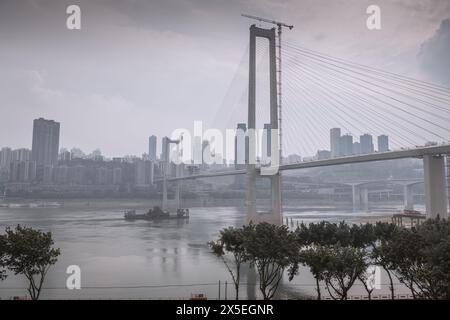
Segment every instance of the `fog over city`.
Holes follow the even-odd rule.
[[[78,147],[87,152],[99,148],[108,157],[146,153],[149,135],[164,136],[181,127],[192,129],[194,120],[203,120],[206,126],[235,127],[237,122],[246,122],[245,116],[225,123],[224,110],[235,110],[227,103],[239,100],[248,83],[245,66],[236,77],[237,68],[248,60],[248,27],[251,22],[241,17],[241,13],[249,13],[288,22],[296,26],[293,30],[284,33],[284,39],[310,49],[419,79],[450,85],[449,61],[450,35],[450,2],[445,0],[407,1],[376,1],[382,11],[382,29],[372,33],[365,27],[366,9],[373,1],[343,1],[131,1],[76,1],[82,12],[82,30],[67,30],[66,25],[66,7],[74,2],[41,0],[10,1],[0,0],[0,145],[15,148],[31,148],[32,120],[41,117],[61,122],[60,147]],[[293,153],[305,153],[300,150],[288,150]],[[240,114],[245,115],[247,110],[240,110]]]
[[[301,310],[311,300],[445,300],[450,300],[450,0],[0,0],[0,310],[3,317],[3,300],[142,300],[145,313],[205,318],[262,315],[281,320]],[[131,313],[123,304],[114,302],[103,311]],[[330,310],[335,317],[336,307],[320,309],[314,304],[314,311]],[[287,300],[281,306],[270,300]]]

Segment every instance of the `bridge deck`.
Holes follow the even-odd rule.
[[[424,147],[412,149],[390,151],[388,152],[349,156],[315,161],[301,162],[293,164],[281,165],[278,169],[282,171],[309,168],[357,163],[391,160],[407,158],[421,158],[426,155],[443,155],[450,154],[450,145],[440,145],[438,146]],[[207,178],[223,176],[241,175],[246,173],[245,169],[240,170],[234,170],[218,172],[213,172],[187,176],[167,178],[168,181],[173,181],[195,179]]]

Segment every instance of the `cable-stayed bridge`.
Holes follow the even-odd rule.
[[[250,33],[248,76],[247,103],[246,127],[249,132],[257,129],[257,119],[268,118],[270,129],[276,132],[279,140],[272,141],[271,156],[280,153],[279,161],[287,151],[296,150],[304,154],[311,154],[329,144],[326,132],[337,124],[350,134],[364,134],[369,130],[389,135],[394,151],[333,155],[328,159],[305,161],[287,164],[272,161],[268,166],[260,165],[255,162],[255,143],[245,144],[246,159],[244,168],[203,173],[183,176],[180,172],[173,178],[164,173],[163,184],[163,208],[167,208],[167,182],[177,183],[176,199],[179,207],[181,181],[237,175],[246,175],[246,195],[247,221],[265,221],[282,224],[282,210],[281,173],[285,171],[348,164],[411,158],[423,159],[426,212],[428,217],[448,217],[447,188],[446,184],[445,157],[450,154],[450,89],[442,86],[351,62],[307,49],[289,42],[277,44],[276,30],[257,27],[252,24]],[[257,60],[263,50],[256,47],[259,39],[268,40],[268,84],[262,94],[266,99],[265,103],[257,102]],[[269,179],[271,186],[271,207],[263,213],[256,211],[256,181],[259,177]],[[277,57],[276,47],[284,57],[283,74],[283,113],[280,109],[280,80],[281,56]],[[361,198],[356,184],[353,191],[353,199]],[[283,135],[283,155],[279,142]],[[430,146],[423,146],[430,141],[436,141]],[[405,199],[410,198],[405,188]]]

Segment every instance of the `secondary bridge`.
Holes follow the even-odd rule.
[[[447,204],[445,174],[444,156],[450,153],[450,145],[441,145],[405,150],[401,150],[363,155],[351,156],[322,160],[294,163],[296,164],[279,165],[279,171],[296,170],[308,168],[314,168],[327,166],[331,166],[378,161],[383,161],[408,158],[419,158],[423,159],[424,165],[424,175],[426,212],[430,216],[447,216]],[[247,169],[233,170],[212,172],[183,176],[167,178],[167,181],[174,182],[186,180],[204,179],[211,178],[228,176],[243,175],[247,174]],[[343,184],[352,185],[353,191],[353,205],[355,210],[364,205],[364,195],[358,187],[360,185],[375,182],[373,181],[359,181],[354,183],[338,182]],[[413,181],[405,180],[405,209],[412,209],[412,203],[410,187],[415,184],[421,183],[421,181]],[[257,173],[260,174],[260,170],[256,169]]]

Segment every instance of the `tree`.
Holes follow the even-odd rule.
[[[210,246],[214,254],[222,259],[232,278],[234,283],[236,295],[236,300],[239,300],[240,269],[242,264],[246,261],[246,253],[244,244],[245,240],[246,231],[245,227],[241,229],[237,229],[230,227],[221,231],[218,239],[214,242],[209,242],[209,246]],[[232,263],[234,263],[235,271],[233,269],[230,264],[228,256],[232,255]]]
[[[383,248],[386,256],[399,281],[409,288],[414,298],[441,299],[450,299],[450,222],[438,218],[428,220],[421,225],[411,229],[407,229],[403,228],[396,231],[391,242]]]
[[[245,246],[249,261],[256,267],[259,276],[260,290],[265,300],[271,299],[275,294],[286,267],[290,265],[297,255],[298,250],[294,235],[290,232],[286,226],[279,226],[267,223],[260,223],[256,225],[250,225],[247,227],[247,234],[245,242]]]
[[[354,283],[361,275],[365,271],[367,267],[364,260],[364,251],[358,248],[347,246],[336,245],[336,246],[323,247],[321,251],[323,258],[326,263],[326,268],[323,274],[328,292],[333,299],[347,300],[349,290],[350,290]]]
[[[397,229],[397,228],[394,224],[383,222],[378,222],[374,225],[368,224],[365,225],[365,231],[367,235],[369,245],[371,249],[371,258],[374,262],[378,266],[382,267],[388,276],[389,280],[389,287],[391,294],[391,299],[394,299],[395,292],[394,289],[393,277],[392,272],[390,268],[390,262],[387,256],[386,248],[388,248],[392,240],[393,236]]]
[[[309,267],[310,271],[315,279],[316,284],[317,300],[321,300],[320,282],[324,280],[324,274],[326,269],[327,263],[327,256],[323,254],[324,247],[320,246],[316,246],[305,249],[299,251],[297,260],[294,260],[290,267],[288,272],[290,282],[294,276],[298,274],[299,263]]]
[[[450,221],[438,218],[434,219],[429,219],[417,227],[417,232],[423,240],[425,244],[421,251],[425,258],[424,270],[418,276],[419,281],[429,285],[422,286],[424,296],[428,298],[439,299],[450,299]]]
[[[310,245],[318,245],[323,246],[334,245],[339,244],[343,246],[347,246],[351,244],[352,239],[351,238],[350,227],[343,221],[338,224],[326,221],[322,221],[318,223],[312,223],[308,225],[308,226],[302,223],[296,231],[295,230],[297,241],[303,245],[309,246]]]
[[[6,279],[6,270],[4,270],[4,268],[6,265],[5,260],[6,254],[6,250],[5,237],[2,235],[0,235],[0,281]]]
[[[292,264],[289,270],[290,280],[294,277],[298,269],[298,264],[302,264],[308,266],[315,279],[316,283],[317,298],[321,300],[320,282],[326,280],[325,275],[330,273],[336,265],[332,260],[336,258],[332,255],[339,253],[339,250],[347,252],[357,251],[358,255],[358,268],[363,268],[361,264],[364,263],[364,272],[357,272],[357,279],[364,280],[370,276],[367,272],[368,267],[373,264],[368,248],[369,244],[374,240],[371,225],[349,225],[343,221],[338,224],[324,221],[318,223],[306,225],[302,223],[297,229],[295,233],[298,245],[301,249],[298,255],[297,261]],[[364,285],[370,296],[373,290],[368,287],[365,280]],[[352,278],[348,285],[352,286],[354,281]],[[344,286],[344,292],[349,290]],[[352,271],[350,268],[345,271]]]
[[[50,232],[45,233],[39,230],[25,227],[18,225],[14,230],[8,227],[5,235],[6,257],[5,261],[8,268],[16,274],[23,274],[27,279],[29,283],[28,292],[33,300],[39,299],[45,277],[51,265],[55,264],[61,250],[53,248],[54,241]]]
[[[371,280],[375,275],[376,269],[369,269],[369,265],[366,265],[366,267],[365,271],[361,273],[358,277],[358,279],[363,285],[368,295],[368,300],[371,300],[372,294],[375,288]]]
[[[371,243],[375,243],[376,239],[375,234],[373,230],[374,229],[373,224],[367,223],[359,225],[354,224],[350,229],[351,239],[352,246],[361,249],[364,255],[365,271],[358,276],[358,280],[362,283],[368,295],[368,299],[371,300],[372,294],[375,288],[373,281],[375,277],[376,269],[373,267],[377,264],[372,253]]]

